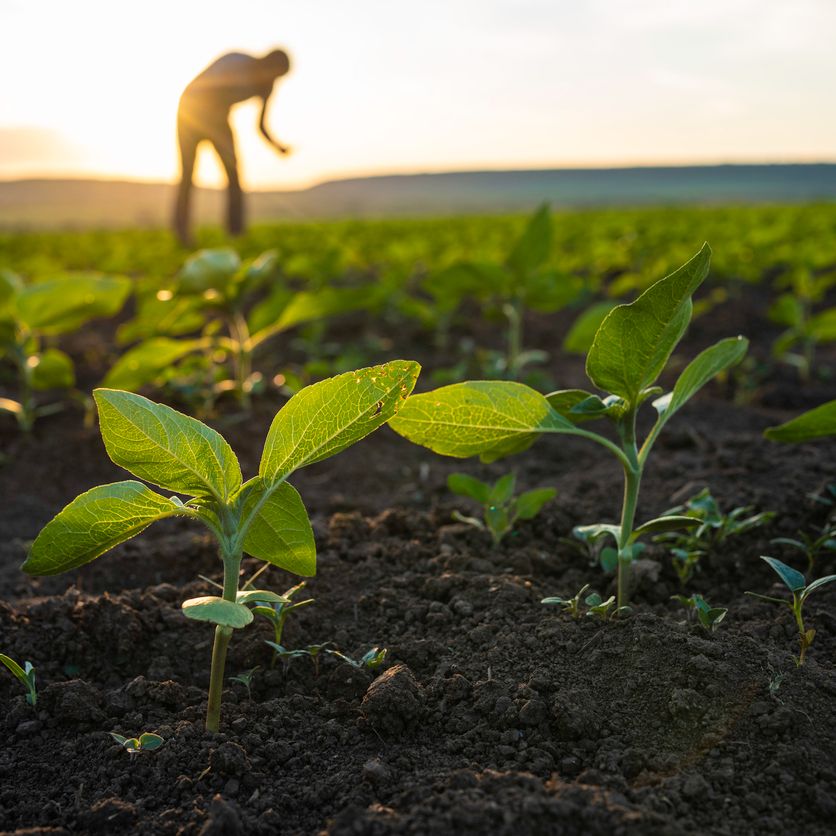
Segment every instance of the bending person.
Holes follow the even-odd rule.
[[[182,243],[190,243],[190,217],[192,182],[198,146],[204,139],[213,145],[225,170],[228,182],[227,228],[231,235],[239,235],[244,229],[243,202],[234,139],[229,119],[231,106],[254,97],[263,99],[258,128],[265,138],[280,153],[286,156],[291,150],[271,136],[266,125],[266,110],[277,79],[287,74],[291,65],[288,56],[283,50],[275,50],[260,58],[240,53],[230,53],[218,58],[186,86],[179,103],[177,127],[181,164],[181,176],[175,210],[174,229]]]

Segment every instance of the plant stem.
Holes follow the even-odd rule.
[[[239,312],[235,312],[230,319],[230,328],[235,345],[235,350],[233,354],[233,361],[237,396],[243,408],[249,410],[251,405],[249,390],[249,380],[252,370],[252,355],[249,347],[250,335],[246,320]]]
[[[218,625],[215,629],[215,633],[212,656],[208,704],[205,727],[207,731],[217,732],[219,728],[225,665],[229,643],[233,632],[231,627]],[[241,552],[226,552],[222,547],[221,554],[224,566],[223,599],[235,602],[237,596],[238,586],[238,578],[242,556]]]
[[[642,471],[642,465],[639,461],[636,440],[636,410],[633,408],[625,414],[619,427],[624,451],[628,463],[624,467],[624,490],[618,547],[617,588],[617,609],[626,606],[629,600],[631,570],[633,559],[630,540],[633,530],[639,494]]]
[[[519,299],[515,299],[511,302],[507,303],[502,307],[508,320],[507,351],[507,357],[506,362],[509,375],[514,381],[517,377],[519,372],[519,360],[522,349],[523,333],[523,317],[522,304]]]
[[[802,617],[802,604],[798,599],[797,593],[793,593],[794,600],[792,607],[799,633],[800,649],[800,654],[797,663],[798,667],[803,666],[807,648],[809,644]]]

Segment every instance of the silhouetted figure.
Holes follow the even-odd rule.
[[[259,122],[259,129],[268,142],[285,156],[291,150],[271,136],[266,127],[266,110],[276,80],[288,73],[290,66],[288,55],[283,50],[275,50],[260,58],[240,53],[229,53],[219,58],[191,81],[182,94],[178,110],[178,137],[181,161],[181,179],[178,191],[174,224],[177,235],[184,244],[190,243],[190,211],[192,180],[198,144],[205,140],[212,143],[223,165],[228,181],[228,200],[227,227],[230,234],[237,235],[243,231],[243,200],[238,172],[234,139],[228,115],[235,104],[257,96],[263,100]]]

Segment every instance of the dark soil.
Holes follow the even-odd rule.
[[[760,431],[834,395],[832,379],[800,386],[792,371],[777,368],[747,406],[731,407],[732,383],[712,385],[675,418],[661,439],[646,474],[638,516],[652,517],[708,485],[725,510],[742,505],[778,512],[772,524],[732,539],[704,559],[689,588],[730,613],[713,635],[692,624],[671,596],[682,590],[663,548],[653,545],[637,568],[633,615],[614,622],[572,618],[539,602],[545,595],[571,595],[586,583],[608,596],[614,583],[564,540],[574,524],[616,520],[620,504],[620,474],[605,452],[578,439],[544,439],[528,453],[490,467],[438,458],[384,429],[354,448],[293,478],[311,513],[319,547],[318,574],[307,586],[316,603],[291,615],[284,636],[289,648],[329,641],[356,658],[373,646],[389,648],[385,666],[374,677],[327,655],[317,671],[307,658],[271,669],[270,627],[260,619],[232,639],[227,674],[258,667],[250,696],[241,684],[228,683],[220,735],[203,732],[212,630],[182,617],[180,602],[212,590],[199,573],[219,577],[220,565],[209,537],[184,521],[163,522],[84,569],[54,578],[30,579],[18,570],[28,542],[60,507],[84,489],[125,475],[108,461],[96,430],[83,428],[78,412],[44,419],[29,440],[2,426],[5,461],[0,473],[0,651],[35,664],[40,688],[37,709],[27,706],[17,681],[0,669],[0,831],[36,833],[247,834],[762,834],[831,834],[836,813],[836,584],[810,597],[805,615],[818,634],[802,669],[794,665],[797,643],[790,611],[743,595],[744,589],[780,595],[776,576],[757,556],[769,553],[805,568],[769,539],[822,525],[829,510],[808,498],[836,480],[836,443],[786,447],[763,441]],[[483,533],[451,521],[451,510],[474,511],[445,490],[446,475],[457,469],[492,478],[514,466],[522,487],[556,486],[558,498],[495,549]],[[756,337],[752,351],[766,358],[772,333],[762,318],[764,300],[752,295],[696,321],[680,353],[686,359],[716,338],[740,332]],[[216,422],[252,474],[278,398],[266,398],[246,424],[222,415]],[[131,757],[109,737],[110,730],[129,736],[156,730],[166,741],[160,750]],[[551,373],[566,386],[583,384],[582,363],[557,355]],[[554,317],[530,322],[530,344],[553,344]],[[296,579],[271,567],[262,584],[281,592]],[[397,354],[441,362],[419,344]],[[824,557],[818,575],[835,570]],[[260,564],[247,560],[246,576]]]

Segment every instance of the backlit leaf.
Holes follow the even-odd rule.
[[[789,443],[802,442],[828,436],[836,435],[836,400],[832,400],[804,413],[793,419],[779,426],[768,428],[764,434],[770,440]]]
[[[203,596],[185,601],[182,605],[182,609],[185,616],[193,620],[209,622],[217,625],[240,629],[252,622],[254,617],[250,609],[242,604],[226,600],[217,596]]]

